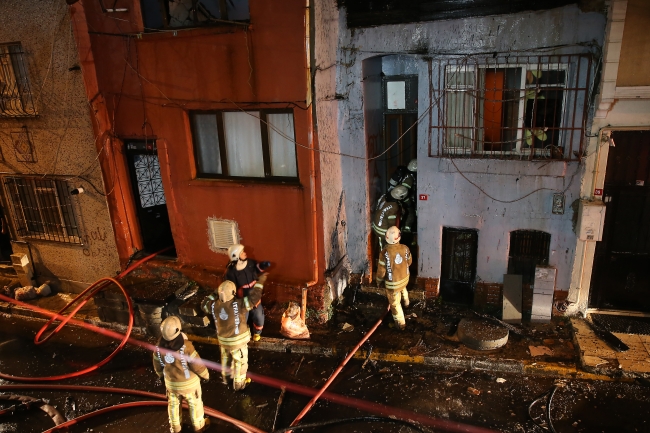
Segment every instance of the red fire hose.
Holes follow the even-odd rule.
[[[26,382],[57,381],[77,377],[98,369],[113,359],[117,354],[125,345],[129,339],[133,327],[134,315],[131,299],[125,289],[117,280],[122,278],[139,266],[141,264],[170,249],[172,247],[167,247],[136,262],[120,273],[115,279],[108,277],[103,278],[92,284],[48,320],[35,336],[34,343],[38,345],[48,341],[54,334],[58,333],[87,302],[97,293],[107,287],[111,283],[115,284],[123,293],[127,302],[129,314],[129,321],[126,333],[117,348],[103,360],[94,365],[82,370],[62,375],[38,377],[22,377],[9,375],[0,373],[0,378],[13,381]],[[52,331],[48,335],[41,339],[41,337],[55,320],[61,320],[60,324]],[[78,305],[72,310],[67,317],[62,314],[78,301],[80,301]]]
[[[346,357],[332,374],[320,390],[312,398],[299,414],[295,418],[291,425],[292,427],[297,425],[302,419],[306,413],[307,413],[335,379],[347,363],[354,355],[362,345],[366,342],[379,326],[390,309],[389,305],[380,318],[373,327],[369,330],[358,344],[350,351]]]
[[[81,385],[30,385],[21,384],[19,385],[0,385],[0,390],[4,391],[25,390],[66,391],[83,392],[91,392],[132,395],[156,399],[157,401],[150,401],[134,402],[112,406],[93,412],[83,415],[61,424],[46,431],[45,433],[54,432],[61,428],[65,428],[91,417],[115,410],[146,405],[152,406],[154,405],[167,406],[167,398],[165,395],[144,391],[120,388],[100,387]],[[204,407],[205,413],[210,416],[231,423],[243,431],[253,433],[264,433],[263,431],[242,421],[236,419],[214,409],[208,407]]]

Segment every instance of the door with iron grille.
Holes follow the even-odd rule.
[[[440,293],[444,301],[469,305],[473,304],[474,289],[476,274],[478,235],[478,231],[473,229],[463,229],[443,227]]]
[[[591,281],[589,307],[594,308],[650,312],[650,131],[615,131],[612,135],[616,147],[609,148],[603,195],[606,210],[602,241],[596,243],[596,247]]]
[[[155,142],[135,141],[126,141],[125,145],[135,202],[144,248],[148,252],[155,252],[167,247],[174,245],[160,170],[160,167]],[[175,255],[175,251],[165,253],[165,255]]]

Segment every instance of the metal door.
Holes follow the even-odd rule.
[[[174,245],[163,186],[161,177],[160,168],[155,142],[135,141],[127,141],[125,145],[137,213],[144,249],[148,252],[156,252],[166,247]],[[165,255],[175,255],[174,251],[165,253]]]
[[[613,135],[615,147],[609,147],[609,152],[603,197],[606,207],[606,213],[602,242],[597,242],[592,273],[589,306],[595,308],[650,312],[650,131],[615,131]]]
[[[478,232],[472,229],[462,229],[443,227],[440,293],[444,301],[469,305],[473,303],[477,258]]]

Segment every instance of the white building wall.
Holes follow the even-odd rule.
[[[557,289],[568,291],[576,245],[571,204],[579,197],[583,168],[575,162],[532,162],[473,159],[455,160],[466,176],[494,197],[506,201],[519,198],[540,187],[563,191],[567,186],[565,215],[551,214],[551,198],[553,191],[542,190],[514,203],[500,203],[489,198],[460,175],[448,160],[429,156],[428,143],[428,116],[424,116],[418,127],[418,193],[429,194],[428,201],[418,201],[418,223],[420,258],[419,276],[435,278],[440,277],[440,259],[442,226],[474,228],[479,230],[479,241],[477,275],[479,279],[489,282],[502,282],[502,275],[506,272],[509,232],[518,229],[535,229],[551,233],[551,264],[559,267]],[[334,103],[338,105],[337,134],[334,138],[343,154],[366,157],[363,111],[362,61],[375,56],[395,54],[411,54],[418,60],[419,92],[419,114],[423,113],[430,103],[428,61],[450,54],[502,53],[560,46],[553,53],[575,53],[583,51],[577,43],[602,42],[606,19],[602,14],[581,12],[576,5],[545,11],[434,22],[383,26],[352,30],[345,28],[345,9],[339,9],[338,63],[336,83],[340,96]],[[345,192],[345,205],[347,210],[348,252],[354,272],[367,270],[370,209],[368,198],[367,164],[365,160],[341,156],[342,188]],[[317,39],[317,64],[319,44],[332,43],[330,39]],[[326,118],[319,118],[319,128],[323,128]],[[334,0],[324,0],[320,3],[333,4]]]

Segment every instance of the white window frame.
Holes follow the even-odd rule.
[[[504,64],[495,65],[486,64],[482,65],[446,65],[445,69],[444,84],[445,93],[451,91],[473,90],[475,94],[472,106],[472,125],[462,127],[466,129],[471,129],[471,148],[447,145],[447,132],[445,132],[443,146],[445,153],[450,153],[458,155],[471,154],[529,156],[530,150],[521,148],[524,140],[523,134],[525,129],[525,110],[526,100],[525,95],[528,89],[561,88],[563,93],[562,98],[562,108],[560,114],[560,123],[558,127],[561,133],[565,125],[565,118],[568,93],[566,90],[569,79],[570,64],[564,63],[529,64],[521,63]],[[515,151],[486,151],[478,148],[479,144],[476,138],[476,132],[481,127],[479,123],[476,94],[486,89],[478,89],[479,80],[478,71],[491,68],[500,69],[521,68],[519,99],[519,104],[516,145]],[[526,85],[526,76],[528,71],[564,71],[564,84],[544,84]],[[473,85],[452,86],[448,85],[448,73],[461,72],[474,72]],[[541,156],[546,150],[539,148],[534,148],[535,156]],[[447,105],[445,104],[444,111],[445,127],[448,128]],[[564,139],[561,135],[559,141]]]

